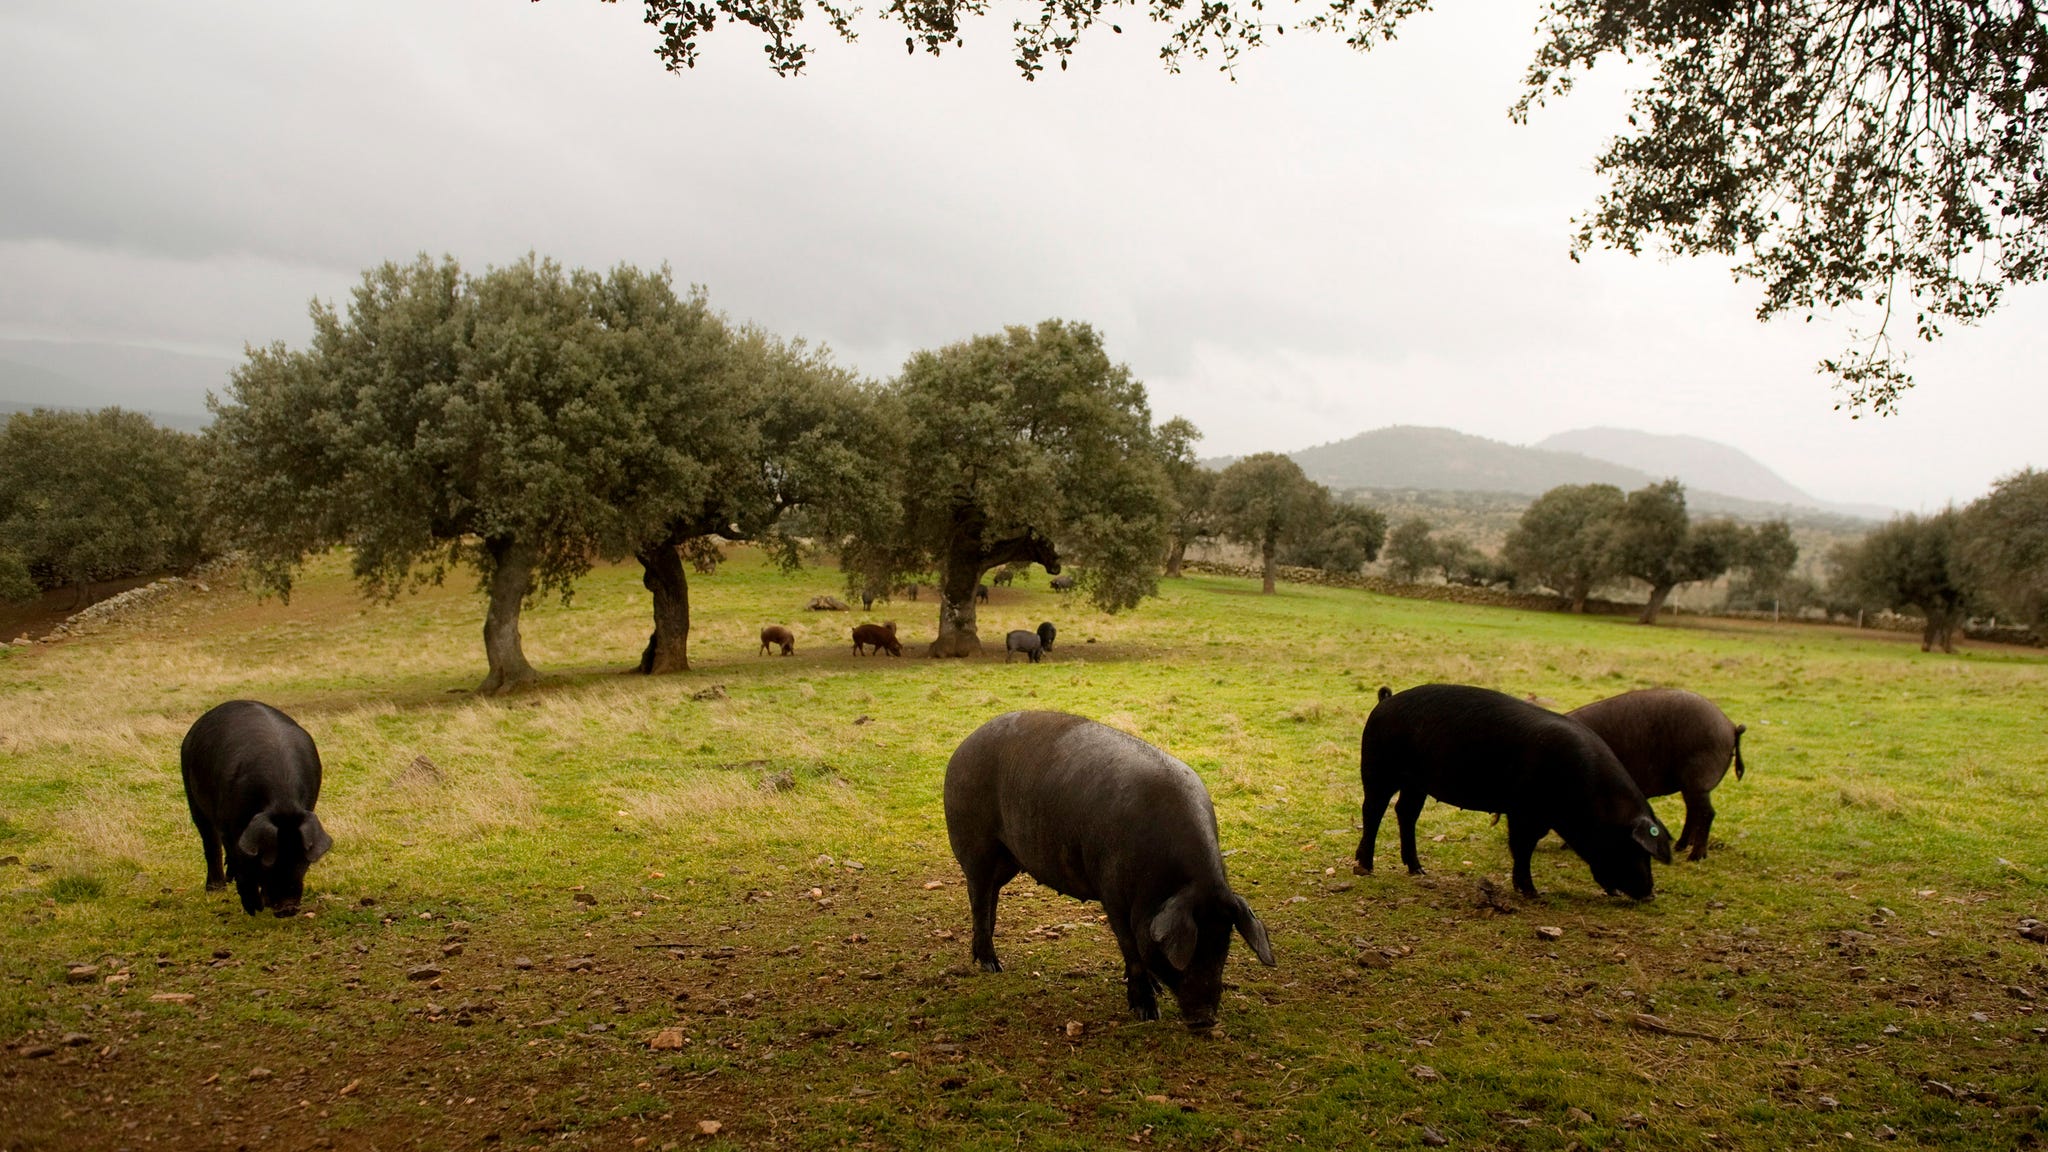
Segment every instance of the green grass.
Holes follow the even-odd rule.
[[[1036,585],[997,591],[982,633],[1057,621],[1061,641],[1045,665],[853,657],[844,635],[864,615],[801,612],[834,574],[779,575],[747,554],[695,586],[694,672],[651,680],[627,675],[648,627],[636,570],[599,570],[563,605],[528,613],[526,647],[549,683],[510,700],[478,700],[480,603],[459,587],[376,607],[354,600],[336,564],[315,570],[289,606],[215,591],[142,628],[0,658],[0,859],[0,994],[0,1039],[55,1056],[0,1055],[0,1148],[636,1146],[701,1143],[808,1148],[1421,1147],[1430,1128],[1459,1148],[2025,1147],[2048,1143],[2048,1014],[2010,990],[2048,996],[2048,951],[2014,931],[2022,916],[2048,917],[2048,659],[1996,648],[1925,657],[1909,637],[1701,620],[1674,627],[1480,608],[1212,578],[1177,580],[1135,614],[1103,618]],[[966,906],[938,808],[944,762],[958,740],[994,713],[1028,707],[1074,710],[1136,733],[1191,763],[1214,795],[1232,877],[1272,930],[1279,969],[1234,954],[1219,1036],[1125,1018],[1117,953],[1095,910],[1018,880],[1004,896],[997,942],[1009,972],[969,973]],[[1481,882],[1507,889],[1505,836],[1483,816],[1432,805],[1421,820],[1427,875],[1354,877],[1357,732],[1377,688],[1435,680],[1475,682],[1569,706],[1633,687],[1674,683],[1708,694],[1744,723],[1748,779],[1722,785],[1712,858],[1660,869],[1657,901],[1613,901],[1553,839],[1537,856],[1541,900],[1489,907]],[[198,713],[231,697],[259,697],[295,715],[319,741],[327,771],[320,812],[338,847],[309,875],[308,920],[243,916],[231,894],[203,892],[203,861],[180,796],[176,745]],[[774,621],[798,631],[797,657],[756,657],[756,631]],[[928,639],[930,598],[875,612]],[[1685,1035],[1644,1031],[1640,1012]],[[649,1048],[670,1027],[686,1046]]]

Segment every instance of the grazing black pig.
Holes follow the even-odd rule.
[[[1010,663],[1015,654],[1021,652],[1027,655],[1030,663],[1038,663],[1041,659],[1043,644],[1040,634],[1031,631],[1014,630],[1006,633],[1006,655],[1005,664]]]
[[[181,746],[181,768],[190,814],[201,836],[207,866],[206,889],[217,892],[233,880],[245,912],[252,914],[267,906],[280,918],[297,914],[307,868],[325,855],[333,844],[314,812],[321,783],[321,763],[311,736],[282,711],[256,701],[236,700],[214,707],[193,724]]]
[[[1690,848],[1690,860],[1704,860],[1715,811],[1708,795],[1725,776],[1732,758],[1738,780],[1745,772],[1739,741],[1747,726],[1734,724],[1716,704],[1692,692],[1674,689],[1651,689],[1628,692],[1581,707],[1568,714],[1601,736],[1647,798],[1682,793],[1687,811],[1676,848]]]
[[[985,603],[989,601],[990,597],[990,586],[986,583],[978,583],[975,592],[975,600],[979,603]]]
[[[1083,900],[1100,900],[1125,962],[1128,1004],[1139,1019],[1157,1019],[1156,991],[1162,983],[1176,995],[1186,1026],[1197,1031],[1214,1027],[1221,996],[1223,968],[1234,929],[1268,967],[1276,964],[1264,926],[1226,880],[1212,803],[1198,776],[1182,762],[1145,742],[1079,716],[1047,711],[1010,712],[988,721],[963,741],[949,762],[943,786],[948,836],[967,881],[973,924],[972,956],[985,972],[1001,971],[992,940],[999,891],[1021,870],[1052,890]]]
[[[1070,573],[1054,577],[1050,582],[1050,586],[1053,590],[1063,592],[1072,590],[1076,583],[1076,578]]]
[[[1552,829],[1588,863],[1602,888],[1646,900],[1654,894],[1651,860],[1671,861],[1670,836],[1612,751],[1585,725],[1502,693],[1470,686],[1431,683],[1395,694],[1383,686],[1361,737],[1360,771],[1364,790],[1363,833],[1356,855],[1358,873],[1371,872],[1377,831],[1389,801],[1396,796],[1402,858],[1412,874],[1423,871],[1415,846],[1415,822],[1428,797],[1465,809],[1506,814],[1515,888],[1526,896],[1536,896],[1529,862],[1535,845]]]
[[[1036,632],[1045,651],[1052,651],[1057,632],[1055,626],[1049,622],[1043,622],[1037,627]]]

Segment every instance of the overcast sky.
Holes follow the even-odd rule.
[[[1188,416],[1206,431],[1205,454],[1300,448],[1393,423],[1436,424],[1519,443],[1595,423],[1706,436],[1744,448],[1816,496],[1923,508],[1978,495],[1998,475],[2047,461],[2047,286],[2014,292],[2002,313],[1919,354],[1902,416],[1848,420],[1813,362],[1839,350],[1851,317],[1754,321],[1758,292],[1712,262],[1566,256],[1571,219],[1598,195],[1590,161],[1623,121],[1626,71],[1606,69],[1523,127],[1506,118],[1533,46],[1538,4],[1450,0],[1404,25],[1400,40],[1358,57],[1333,40],[1293,35],[1244,61],[1234,84],[1196,61],[1177,77],[1159,67],[1151,29],[1092,36],[1071,71],[1024,84],[1011,65],[1005,17],[970,25],[967,51],[907,58],[893,28],[871,24],[852,47],[811,34],[820,56],[802,79],[776,79],[746,33],[721,28],[695,73],[664,73],[634,0],[147,4],[9,0],[0,24],[0,337],[123,342],[236,356],[245,342],[304,341],[306,300],[342,296],[364,266],[426,250],[481,267],[535,250],[573,264],[668,263],[733,317],[826,343],[863,371],[886,377],[911,350],[1050,316],[1090,321],[1150,388],[1156,414]]]

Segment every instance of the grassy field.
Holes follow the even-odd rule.
[[[1134,615],[1101,617],[1036,585],[997,591],[983,635],[1054,619],[1061,641],[1045,665],[854,658],[844,635],[863,615],[801,612],[835,574],[778,575],[747,554],[695,586],[694,673],[652,680],[626,675],[648,627],[636,570],[604,570],[526,619],[527,648],[549,683],[511,700],[479,700],[481,604],[463,588],[365,606],[329,564],[286,606],[216,589],[123,632],[0,656],[0,859],[0,982],[0,1148],[874,1147],[879,1148],[1332,1147],[1577,1148],[2032,1147],[2048,1140],[2048,950],[2017,933],[2023,916],[2048,917],[2048,658],[1988,648],[1924,657],[1909,637],[1704,620],[1673,628],[1443,604],[1207,578],[1176,581]],[[1094,909],[1015,881],[999,915],[1000,976],[969,972],[966,906],[938,808],[944,762],[959,738],[1014,707],[1074,710],[1152,740],[1193,765],[1214,795],[1233,879],[1268,924],[1281,966],[1265,970],[1238,947],[1216,1036],[1126,1018],[1116,948]],[[1508,897],[1505,836],[1481,815],[1432,806],[1421,819],[1427,876],[1354,877],[1358,728],[1379,685],[1469,681],[1570,706],[1635,686],[1678,684],[1709,694],[1746,725],[1747,780],[1722,785],[1712,858],[1660,868],[1655,902],[1611,900],[1553,839],[1537,856],[1538,902]],[[181,803],[176,746],[201,711],[231,697],[257,697],[293,713],[317,738],[327,767],[320,812],[338,847],[309,877],[308,918],[244,917],[229,893],[204,893],[201,849]],[[798,630],[797,657],[759,658],[753,634],[770,621]],[[886,606],[912,641],[933,630],[930,600]]]

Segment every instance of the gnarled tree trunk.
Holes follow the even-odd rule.
[[[1276,557],[1277,541],[1269,537],[1262,550],[1262,594],[1271,594],[1276,591]]]
[[[1182,576],[1182,567],[1187,547],[1187,540],[1175,539],[1171,544],[1165,565],[1165,576],[1169,578],[1178,578]]]
[[[1657,616],[1675,585],[1665,584],[1652,586],[1649,599],[1644,610],[1637,620],[1641,624],[1654,624]]]
[[[640,550],[636,555],[643,567],[643,586],[651,593],[654,628],[640,662],[639,671],[645,675],[685,671],[689,668],[687,647],[690,622],[687,578],[679,548],[672,540]]]
[[[535,551],[529,544],[502,537],[484,541],[492,562],[487,616],[483,632],[489,672],[477,691],[483,694],[502,694],[538,681],[539,677],[522,653],[519,624],[523,603],[532,588]]]
[[[990,566],[980,538],[978,517],[956,519],[956,526],[940,578],[939,633],[927,652],[931,657],[964,657],[981,654],[982,646],[977,633],[975,593],[981,575]]]

